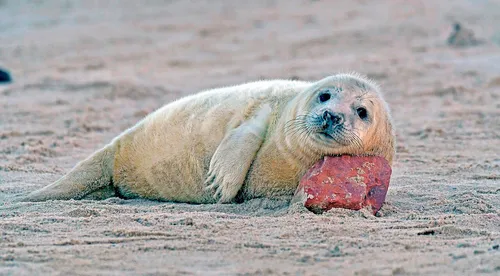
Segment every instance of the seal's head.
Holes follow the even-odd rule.
[[[380,92],[378,86],[374,83],[357,75],[347,74],[338,74],[321,80],[315,83],[298,97],[302,103],[295,111],[295,118],[289,122],[289,128],[295,129],[295,135],[300,135],[304,145],[324,155],[339,155],[343,154],[358,155],[375,155],[385,157],[391,164],[395,153],[394,134],[389,109]]]

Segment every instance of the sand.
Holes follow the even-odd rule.
[[[0,66],[10,70],[14,79],[13,84],[0,86],[0,275],[135,275],[139,274],[164,275],[255,275],[272,274],[295,275],[445,275],[500,274],[500,1],[251,1],[75,1],[5,1],[0,1]],[[314,80],[341,71],[358,71],[379,82],[391,107],[397,131],[398,150],[386,204],[376,217],[365,211],[335,210],[317,216],[296,205],[263,199],[255,199],[239,205],[192,205],[112,198],[104,201],[56,201],[37,203],[14,203],[18,197],[55,181],[77,163],[155,109],[175,99],[209,88],[268,78],[294,78]],[[455,21],[472,30],[479,43],[463,47],[449,46],[446,42]]]

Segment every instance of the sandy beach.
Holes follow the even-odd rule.
[[[3,0],[0,4],[0,67],[11,71],[13,83],[0,85],[0,275],[405,275],[500,275],[500,1],[364,1],[315,1],[309,0],[227,1],[25,1]],[[152,111],[176,99],[207,89],[263,79],[287,79],[316,80],[336,72],[360,72],[378,82],[392,111],[397,135],[397,153],[386,203],[376,217],[368,212],[336,209],[318,216],[285,201],[254,199],[241,204],[195,205],[113,198],[102,201],[76,200],[33,203],[15,202],[19,197],[56,181],[76,164]],[[460,47],[447,44],[447,39],[457,22],[474,32],[477,43]]]

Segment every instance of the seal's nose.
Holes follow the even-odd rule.
[[[326,128],[330,126],[334,126],[342,124],[344,122],[344,118],[343,114],[330,112],[331,111],[324,111],[322,116],[323,120],[323,128]]]

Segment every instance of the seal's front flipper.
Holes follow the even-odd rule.
[[[23,199],[23,201],[34,201],[57,200],[80,199],[111,184],[113,170],[115,146],[109,144],[108,146],[98,151],[85,160],[76,165],[70,172],[55,182],[37,191],[33,192]]]
[[[230,131],[218,147],[211,159],[208,175],[205,182],[208,190],[215,190],[214,198],[218,199],[219,203],[228,203],[234,200],[238,192],[243,185],[249,169],[258,151],[261,146],[266,134],[271,108],[269,105],[265,105],[251,118],[243,123],[238,127]]]

